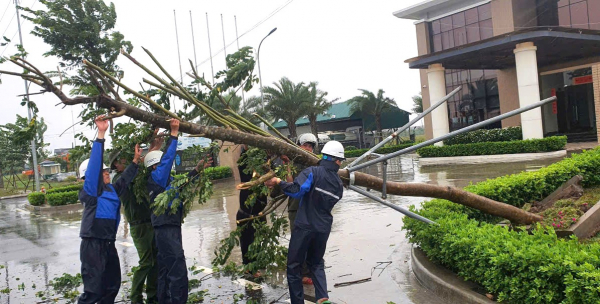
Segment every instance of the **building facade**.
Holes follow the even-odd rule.
[[[600,111],[600,0],[429,0],[393,13],[396,17],[415,20],[418,51],[418,57],[406,60],[410,68],[420,69],[424,110],[456,88],[462,87],[457,94],[425,118],[426,138],[433,138],[461,128],[555,95],[558,101],[507,119],[491,127],[522,126],[524,138],[538,138],[559,134],[566,134],[570,141],[599,141],[597,115]]]

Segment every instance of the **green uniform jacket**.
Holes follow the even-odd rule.
[[[119,198],[122,203],[125,217],[130,225],[135,225],[150,222],[152,211],[149,204],[145,201],[139,202],[137,201],[133,191],[133,183],[131,183]],[[115,176],[116,179],[119,176]]]

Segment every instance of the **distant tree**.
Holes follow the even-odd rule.
[[[330,101],[326,99],[328,92],[321,91],[317,88],[318,82],[311,82],[308,86],[308,88],[310,95],[308,102],[304,103],[303,106],[302,112],[304,112],[308,117],[312,133],[318,138],[318,132],[317,119],[318,115],[324,114],[338,98]]]
[[[43,118],[38,121],[34,118],[29,123],[26,118],[16,114],[16,119],[15,123],[10,123],[0,126],[0,176],[7,173],[12,174],[19,172],[23,169],[25,164],[28,164],[30,168],[33,168],[33,158],[30,146],[32,140],[35,140],[37,157],[41,160],[47,156],[47,152],[44,148],[48,145],[44,143],[43,135],[47,128],[46,124],[44,123]]]
[[[297,138],[296,126],[295,124],[297,120],[307,114],[304,110],[304,104],[310,102],[310,93],[308,87],[302,82],[295,84],[287,78],[283,77],[277,82],[273,83],[272,87],[268,86],[263,88],[264,97],[266,105],[265,108],[273,120],[277,120],[280,119],[286,122],[288,127],[291,138]]]
[[[420,91],[419,94],[414,96],[412,96],[413,105],[412,112],[416,114],[419,114],[423,112],[423,109],[422,96]]]
[[[383,95],[385,92],[381,89],[378,90],[377,95],[367,90],[359,89],[362,93],[361,95],[353,97],[350,101],[351,113],[355,113],[360,112],[363,117],[370,115],[374,117],[378,135],[376,135],[382,137],[382,127],[381,116],[384,111],[397,106],[394,100]]]

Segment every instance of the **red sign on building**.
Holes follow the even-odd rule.
[[[552,104],[552,110],[553,114],[557,114],[558,110],[557,112],[557,101],[554,101]],[[551,96],[556,96],[556,90],[557,89],[553,88],[551,90]]]
[[[585,75],[587,76],[582,76],[573,78],[573,83],[574,85],[578,85],[590,83],[593,83],[593,76],[591,75]]]

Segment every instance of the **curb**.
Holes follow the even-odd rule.
[[[26,194],[19,194],[10,196],[0,197],[0,200],[10,199],[14,198],[18,198],[27,197],[28,195],[28,193],[24,193]]]
[[[419,282],[424,286],[432,291],[447,303],[483,304],[498,303],[489,299],[485,296],[474,291],[483,289],[472,282],[467,282],[447,269],[432,263],[421,249],[413,245],[411,251],[411,263],[412,269]]]
[[[552,152],[532,153],[504,154],[492,155],[463,156],[445,157],[419,157],[419,164],[422,166],[450,165],[469,164],[503,163],[519,162],[564,157],[568,154],[566,150],[561,150]]]
[[[78,202],[74,204],[65,205],[61,206],[33,206],[29,204],[28,203],[24,205],[25,209],[26,209],[33,212],[38,212],[43,214],[46,213],[46,214],[58,212],[73,211],[77,211],[83,209],[83,205]]]

